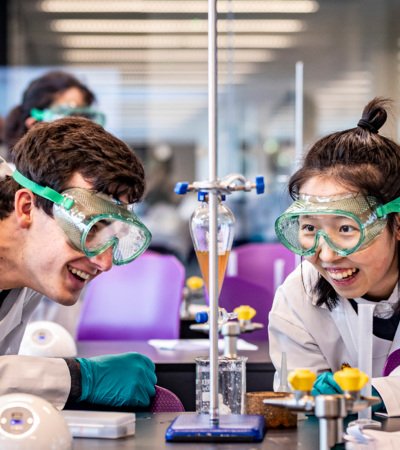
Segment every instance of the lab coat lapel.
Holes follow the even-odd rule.
[[[400,326],[398,326],[390,349],[389,354],[398,349],[399,347],[400,349]]]
[[[357,340],[358,316],[347,299],[340,298],[339,305],[333,309],[332,314],[333,319],[337,327],[345,345],[349,355],[350,355],[352,364],[357,364],[358,357],[357,348]]]
[[[400,347],[400,326],[398,326],[390,349],[389,354],[396,350]],[[397,305],[400,300],[400,283],[398,283],[393,292],[389,300],[390,301],[394,304],[396,304]]]

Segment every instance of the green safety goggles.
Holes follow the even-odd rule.
[[[59,105],[49,108],[43,110],[34,108],[30,112],[31,117],[38,121],[49,122],[65,117],[77,116],[86,118],[104,127],[105,123],[105,114],[93,108],[89,107],[73,107],[65,105]]]
[[[29,189],[34,193],[53,202],[53,214],[57,223],[64,231],[73,247],[82,252],[89,258],[100,254],[112,246],[113,261],[114,265],[122,265],[131,262],[147,249],[151,240],[151,233],[134,213],[132,205],[126,205],[97,192],[81,188],[70,188],[60,193],[48,187],[41,186],[30,180],[16,170],[11,175],[19,184]]]
[[[347,256],[370,245],[375,238],[382,233],[387,223],[387,214],[400,212],[400,197],[384,205],[380,205],[375,197],[356,194],[348,194],[331,197],[323,197],[300,194],[298,199],[275,221],[275,232],[280,242],[293,252],[302,256],[310,256],[315,254],[320,244],[320,238],[324,239],[331,249],[341,256]]]

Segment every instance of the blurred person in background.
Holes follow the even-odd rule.
[[[153,236],[150,248],[155,251],[162,253],[172,254],[185,263],[192,248],[192,242],[190,236],[188,222],[189,217],[184,216],[182,208],[185,199],[182,200],[182,196],[177,195],[174,191],[175,182],[173,178],[173,152],[170,146],[166,144],[160,144],[152,149],[148,158],[146,176],[146,191],[144,199],[140,206],[138,213],[152,233]]]
[[[8,161],[12,160],[11,155],[12,148],[16,143],[35,123],[43,121],[48,122],[66,116],[82,116],[90,119],[104,127],[105,117],[106,116],[92,107],[96,100],[94,93],[85,85],[73,75],[62,71],[50,71],[32,81],[25,90],[22,97],[21,103],[13,108],[6,117],[4,125],[4,142],[8,150]]]

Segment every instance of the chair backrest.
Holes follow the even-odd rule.
[[[232,277],[226,276],[223,284],[219,299],[219,306],[224,308],[230,312],[240,305],[250,305],[258,312],[252,321],[265,325],[263,329],[242,335],[241,337],[253,340],[267,340],[268,313],[271,308],[273,299],[273,293],[262,286],[243,279],[239,277]]]
[[[184,412],[185,410],[183,405],[178,397],[171,391],[165,388],[155,385],[156,393],[154,397],[150,406],[150,412],[154,413],[161,412]]]
[[[236,276],[251,282],[263,286],[273,293],[289,274],[293,271],[296,266],[296,255],[279,243],[251,243],[239,246],[233,249],[229,258],[227,274],[231,276]]]
[[[382,375],[384,376],[388,376],[395,369],[399,366],[400,366],[400,349],[397,349],[389,355],[386,361],[384,366]]]
[[[158,254],[154,252],[146,253],[130,264],[114,267],[89,283],[84,298],[77,335],[78,340],[146,340],[151,338],[166,339],[179,339],[180,319],[180,308],[185,277],[185,270],[183,265],[175,256]]]

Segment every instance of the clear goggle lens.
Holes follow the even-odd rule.
[[[111,217],[107,218],[95,218],[87,227],[81,238],[81,244],[86,255],[93,256],[100,254],[108,248],[113,246],[113,260],[115,264],[122,264],[130,261],[138,256],[147,248],[149,239],[148,233],[143,225],[139,226],[131,222],[126,222],[122,219],[117,219]]]
[[[138,219],[129,206],[124,206],[106,199],[92,191],[78,188],[73,188],[62,192],[65,197],[73,199],[74,203],[71,209],[67,210],[60,205],[54,204],[53,208],[54,216],[57,222],[64,231],[73,245],[78,249],[83,251],[89,258],[100,254],[110,247],[113,247],[113,263],[119,265],[127,263],[138,257],[149,246],[151,239],[151,234],[142,222]]]

